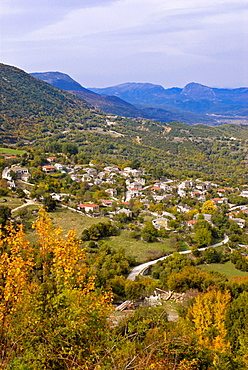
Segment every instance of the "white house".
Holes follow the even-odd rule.
[[[28,181],[29,177],[31,176],[27,168],[22,167],[14,165],[9,168],[8,167],[4,168],[3,172],[2,173],[2,178],[4,178],[8,180],[12,180],[11,172],[14,172],[16,175],[18,180],[19,179],[20,179],[24,181]]]
[[[51,174],[56,172],[56,168],[52,165],[45,165],[47,166],[43,166],[42,169],[45,173]]]
[[[87,204],[80,204],[76,207],[80,210],[84,209],[83,210],[87,213],[90,212],[98,212],[99,210],[99,205],[95,204],[91,204],[89,203]]]
[[[243,190],[240,195],[240,196],[244,197],[248,197],[248,190]]]

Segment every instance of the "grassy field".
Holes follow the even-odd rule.
[[[164,242],[157,242],[149,243],[134,239],[130,237],[130,231],[125,230],[121,230],[120,235],[101,239],[104,241],[108,242],[112,247],[118,249],[121,245],[125,250],[127,255],[134,257],[137,263],[141,263],[158,258],[164,255],[169,251],[173,251],[171,244],[169,239]],[[104,217],[96,218],[88,217],[87,215],[83,215],[65,208],[57,208],[55,212],[48,213],[55,227],[61,227],[65,235],[72,229],[76,230],[77,236],[80,237],[84,229],[96,223],[109,221],[109,218]],[[20,198],[6,197],[0,197],[0,204],[7,206],[11,209],[13,209],[25,204]],[[31,242],[35,242],[35,237],[33,229],[28,228],[26,231],[28,240]],[[37,214],[29,214],[28,219],[29,226],[37,218]],[[27,205],[27,210],[31,211],[40,207],[37,205]],[[19,210],[13,213],[14,217],[18,214]],[[23,207],[21,211],[24,211]]]
[[[159,242],[148,243],[140,240],[136,240],[130,237],[130,232],[126,230],[121,230],[120,235],[116,236],[112,236],[104,239],[104,241],[107,241],[112,247],[116,248],[123,247],[125,250],[127,255],[134,257],[137,263],[141,263],[158,258],[164,255],[169,251],[173,251],[173,249],[170,245],[169,239],[164,242],[165,243]]]
[[[78,238],[79,237],[80,237],[83,230],[93,224],[106,221],[109,219],[107,218],[92,218],[85,215],[81,215],[76,212],[69,210],[65,208],[58,208],[55,212],[49,213],[50,218],[51,218],[55,227],[61,227],[66,235],[68,231],[73,229],[77,231]]]
[[[102,239],[102,241],[108,242],[112,247],[118,249],[121,245],[125,250],[127,255],[134,257],[137,263],[142,263],[149,260],[155,259],[166,254],[166,252],[174,250],[173,249],[170,244],[170,241],[168,240],[164,243],[161,242],[147,243],[140,240],[136,240],[130,237],[130,232],[126,230],[121,230],[120,235],[106,238]],[[104,217],[100,218],[92,218],[85,215],[81,215],[73,211],[69,210],[65,208],[59,208],[54,212],[48,214],[51,219],[55,227],[61,227],[64,234],[67,234],[69,230],[73,229],[77,231],[77,236],[80,237],[84,229],[96,223],[109,221],[109,219]],[[35,241],[34,236],[34,232],[30,230],[27,232],[29,241]],[[36,215],[32,215],[32,221],[36,220]]]
[[[20,206],[24,204],[24,201],[22,199],[18,198],[11,197],[7,196],[1,196],[0,199],[0,205],[9,207],[11,210]]]
[[[8,148],[4,148],[0,147],[0,156],[1,154],[8,155],[22,155],[27,151],[23,150],[13,149]]]
[[[119,248],[121,245],[125,250],[128,255],[134,257],[136,261],[140,263],[144,262],[148,260],[154,259],[163,255],[168,251],[173,250],[168,240],[166,243],[157,242],[153,243],[148,243],[138,240],[133,239],[129,236],[130,232],[122,229],[120,235],[106,238],[101,240],[108,242],[113,248]],[[92,218],[85,215],[81,215],[77,213],[64,208],[60,208],[54,212],[49,214],[55,226],[62,228],[66,234],[70,229],[74,229],[77,231],[77,235],[80,237],[83,230],[96,223],[109,221],[109,218]]]
[[[247,276],[248,274],[248,272],[243,272],[235,268],[234,264],[229,261],[223,264],[219,264],[199,265],[198,267],[202,269],[204,271],[215,271],[226,274],[228,278],[230,278],[236,276]]]

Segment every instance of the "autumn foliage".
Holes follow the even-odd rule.
[[[163,306],[155,308],[140,308],[120,320],[112,308],[112,293],[103,290],[102,285],[97,285],[81,242],[72,230],[64,237],[62,230],[54,227],[46,212],[42,208],[34,225],[37,240],[33,245],[27,241],[22,227],[11,225],[1,228],[0,241],[1,254],[0,259],[0,342],[1,346],[0,368],[10,370],[114,370],[125,369],[148,370],[152,369],[161,370],[233,370],[246,368],[247,360],[243,360],[247,351],[247,326],[244,318],[241,325],[238,312],[247,313],[247,292],[234,300],[228,290],[210,286],[191,303],[189,307],[184,309],[185,314],[176,322],[168,322],[166,310]],[[184,271],[171,274],[167,277],[177,283],[189,276],[191,280],[200,280],[196,268],[188,265],[183,266],[184,261],[180,259]],[[116,276],[110,281],[115,281],[115,287],[123,283],[136,297],[140,282],[125,283],[124,276]],[[243,280],[230,286],[234,295],[241,289],[241,283],[246,286]],[[173,260],[168,260],[169,266],[178,265],[179,258],[176,254]],[[207,274],[203,273],[201,278],[205,279]]]
[[[22,228],[7,227],[1,235],[1,248],[2,252],[0,265],[1,287],[1,298],[0,313],[1,317],[0,336],[2,349],[1,354],[1,365],[4,369],[7,365],[11,369],[20,369],[26,363],[29,369],[45,369],[49,368],[66,369],[87,369],[93,356],[95,360],[99,356],[97,342],[102,341],[106,324],[106,317],[109,312],[109,304],[111,300],[111,293],[96,293],[94,289],[94,278],[87,278],[87,268],[85,262],[85,253],[72,230],[64,239],[60,229],[54,229],[49,218],[44,210],[41,210],[34,226],[37,233],[38,244],[32,247],[25,239]]]

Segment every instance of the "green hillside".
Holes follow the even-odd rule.
[[[2,64],[0,64],[1,109],[0,113],[1,125],[1,136],[5,140],[14,142],[21,139],[33,139],[32,132],[35,136],[39,136],[40,132],[52,130],[56,127],[56,122],[63,122],[61,127],[66,127],[66,121],[72,120],[75,121],[75,115],[78,114],[82,115],[89,112],[92,106],[76,96],[51,86],[30,76],[20,69]]]
[[[2,143],[24,145],[30,145],[42,148],[52,152],[59,149],[63,143],[70,141],[77,145],[79,157],[89,160],[95,159],[124,163],[131,160],[149,167],[160,167],[169,175],[202,177],[214,180],[217,176],[228,180],[232,178],[239,179],[243,182],[247,181],[247,165],[248,161],[247,148],[248,130],[247,126],[233,125],[224,125],[216,127],[201,125],[192,126],[178,122],[165,123],[144,119],[138,119],[109,115],[97,110],[80,98],[34,78],[20,69],[0,64],[0,78],[2,91],[1,100],[1,118],[0,135]]]

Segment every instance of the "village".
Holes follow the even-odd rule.
[[[97,217],[101,215],[111,218],[119,215],[119,219],[123,218],[132,219],[134,204],[143,212],[149,213],[152,217],[152,224],[157,229],[163,228],[168,231],[175,231],[181,226],[192,229],[195,224],[200,213],[204,214],[204,219],[210,223],[213,210],[224,209],[229,218],[241,229],[246,228],[246,218],[248,214],[248,186],[242,186],[242,188],[221,187],[215,182],[188,179],[183,181],[162,177],[154,180],[144,169],[127,167],[121,169],[116,166],[107,165],[101,166],[90,163],[86,165],[64,164],[59,162],[55,156],[46,157],[46,164],[40,167],[40,172],[42,171],[41,181],[49,177],[58,182],[65,177],[69,178],[68,184],[84,184],[84,189],[87,193],[89,201],[80,202],[86,197],[78,197],[63,186],[64,192],[55,191],[39,193],[39,181],[33,180],[32,175],[35,171],[16,163],[5,167],[1,177],[7,181],[7,187],[14,190],[21,186],[25,198],[41,201],[45,196],[49,196],[58,203],[83,213],[91,217]],[[242,200],[240,204],[230,203],[229,199],[235,197]],[[15,157],[5,157],[6,162],[15,160]],[[91,189],[96,196],[89,197]],[[36,192],[32,191],[36,187]]]

